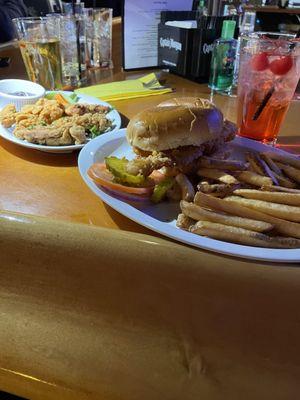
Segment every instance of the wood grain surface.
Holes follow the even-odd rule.
[[[81,225],[16,214],[0,213],[0,313],[1,317],[0,332],[1,357],[0,362],[0,389],[34,400],[154,400],[197,400],[241,400],[292,400],[298,398],[300,386],[300,320],[299,307],[300,269],[295,266],[282,266],[222,257],[144,235]]]

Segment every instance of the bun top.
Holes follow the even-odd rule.
[[[219,137],[223,129],[223,115],[213,104],[206,100],[199,99],[197,105],[193,102],[193,106],[189,105],[172,105],[175,99],[158,106],[147,109],[139,113],[133,118],[130,121],[127,128],[127,139],[130,145],[144,151],[152,152],[153,151],[161,151],[190,145],[195,146],[199,146],[204,143]]]
[[[177,97],[170,99],[164,101],[157,105],[160,107],[163,106],[178,106],[180,105],[190,107],[194,107],[198,108],[198,107],[202,108],[206,108],[212,106],[212,103],[207,100],[208,99],[204,99],[197,97]]]

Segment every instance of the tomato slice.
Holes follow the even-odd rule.
[[[291,56],[282,56],[277,59],[273,60],[270,64],[269,67],[272,72],[277,75],[284,75],[292,68],[293,64],[293,60]]]
[[[110,190],[121,193],[134,194],[143,196],[148,197],[152,194],[154,186],[146,187],[132,187],[113,182],[113,174],[107,170],[105,163],[95,163],[88,169],[87,173],[90,178],[96,183]]]
[[[251,66],[253,70],[258,71],[263,71],[267,69],[269,65],[268,55],[266,52],[262,52],[253,56],[251,60]]]

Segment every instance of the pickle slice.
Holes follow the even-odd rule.
[[[141,186],[146,184],[147,183],[145,177],[142,175],[135,175],[129,174],[126,170],[126,168],[128,161],[126,158],[119,159],[119,158],[112,156],[110,157],[106,157],[105,159],[105,163],[108,170],[113,174],[116,181],[117,182],[131,186]]]

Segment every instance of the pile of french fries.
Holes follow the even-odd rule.
[[[180,205],[182,213],[178,215],[177,226],[196,234],[219,240],[251,246],[274,248],[300,248],[300,158],[273,152],[260,153],[252,152],[246,154],[246,161],[225,160],[203,157],[197,174],[200,178],[196,193],[192,202],[181,200]]]

